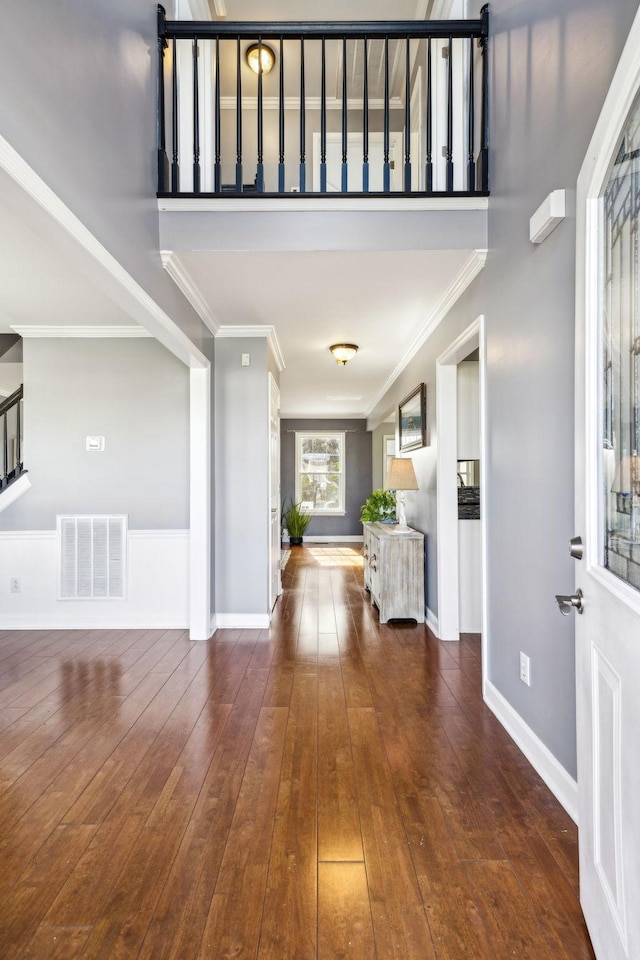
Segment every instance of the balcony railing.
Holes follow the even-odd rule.
[[[268,22],[168,22],[159,6],[158,147],[158,196],[230,196],[334,195],[469,196],[488,195],[487,50],[489,15],[486,5],[479,20],[282,23]],[[276,63],[267,75],[260,56],[257,75],[249,66],[245,55],[250,45],[271,49]]]
[[[2,448],[0,463],[0,492],[24,472],[21,445],[21,405],[23,397],[23,387],[21,386],[9,397],[0,403],[0,432]]]

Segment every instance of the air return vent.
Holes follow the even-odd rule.
[[[124,599],[126,595],[126,561],[127,519],[126,515],[84,516],[61,516],[57,517],[59,572],[58,570],[59,599],[93,600]]]

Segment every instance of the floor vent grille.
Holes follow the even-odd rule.
[[[121,600],[126,598],[126,563],[127,515],[83,516],[61,516],[57,517],[59,572],[59,599],[70,600]]]

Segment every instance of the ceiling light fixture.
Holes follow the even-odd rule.
[[[248,47],[246,54],[246,59],[249,66],[254,73],[260,75],[260,62],[262,65],[262,74],[265,75],[271,71],[275,63],[275,53],[271,47],[262,43],[257,43]]]
[[[358,350],[358,346],[354,344],[343,343],[339,344],[334,344],[329,348],[338,364],[344,366],[349,360],[353,358]]]

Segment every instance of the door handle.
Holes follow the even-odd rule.
[[[565,616],[569,615],[572,609],[575,609],[578,614],[582,614],[584,609],[583,598],[583,593],[579,587],[574,595],[556,595],[555,599],[561,614]]]

